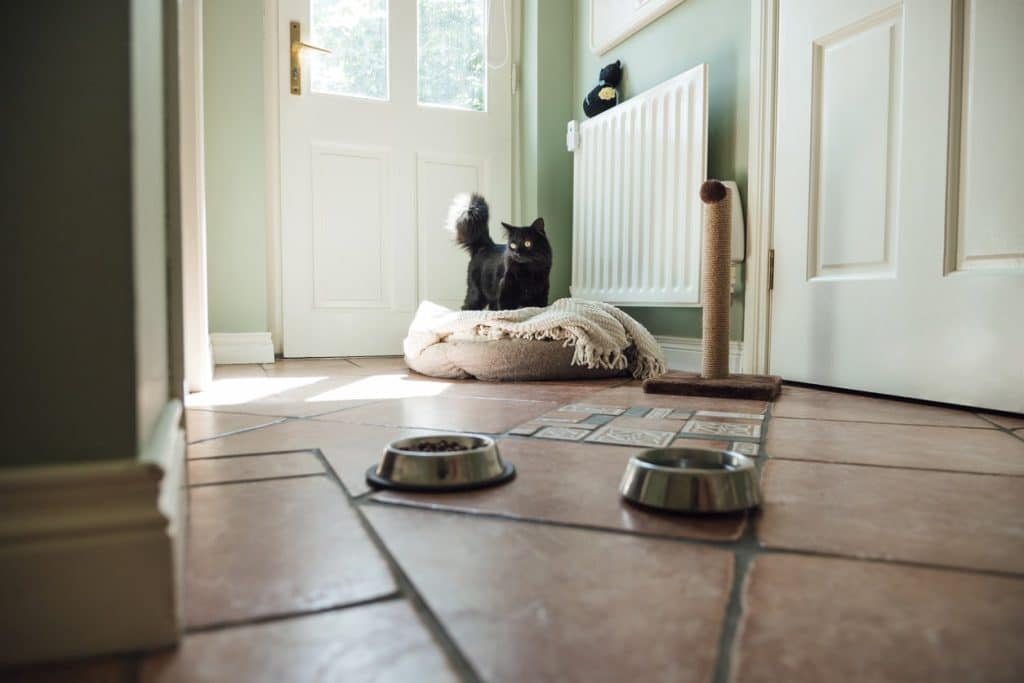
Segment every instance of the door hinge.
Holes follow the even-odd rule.
[[[769,291],[772,291],[774,287],[775,259],[775,249],[769,249],[768,268],[768,287]]]
[[[519,81],[520,76],[519,73],[519,65],[516,61],[511,64],[511,82],[512,94],[515,95],[518,93],[520,84]]]

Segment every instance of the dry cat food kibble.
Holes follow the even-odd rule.
[[[457,442],[445,440],[436,441],[425,441],[415,444],[410,450],[421,452],[449,452],[470,450],[468,447]]]

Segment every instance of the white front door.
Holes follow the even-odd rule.
[[[467,258],[443,228],[449,202],[458,192],[479,191],[487,197],[493,218],[509,220],[511,207],[511,84],[509,16],[501,16],[505,3],[483,0],[279,0],[279,70],[283,332],[284,354],[288,357],[397,354],[420,299],[458,307],[464,298]],[[291,94],[289,22],[300,21],[302,41],[332,50],[330,56],[302,50],[302,94]]]
[[[775,269],[770,357],[772,370],[786,379],[1024,413],[1024,226],[1020,198],[1024,189],[1024,40],[1024,2],[1017,0],[780,0],[774,233]]]

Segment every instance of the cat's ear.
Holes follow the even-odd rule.
[[[530,227],[535,230],[545,235],[545,226],[543,218],[537,218]]]
[[[500,222],[503,227],[507,232],[511,232],[513,230],[517,228],[504,222]]]

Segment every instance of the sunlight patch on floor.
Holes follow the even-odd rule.
[[[306,399],[310,402],[385,399],[394,399],[437,396],[451,386],[448,382],[410,381],[407,374],[402,374],[376,375],[367,377]]]
[[[291,377],[287,378],[265,377],[223,379],[214,380],[209,390],[188,396],[186,404],[190,407],[235,405],[256,401],[328,379],[325,375],[314,377]]]

